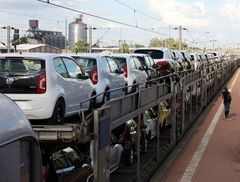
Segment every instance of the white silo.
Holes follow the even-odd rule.
[[[87,43],[87,24],[83,23],[82,20],[82,15],[80,15],[80,18],[76,18],[73,22],[69,24],[69,40],[68,38],[70,48],[73,48],[75,44],[76,43],[80,40],[85,41],[83,42]]]

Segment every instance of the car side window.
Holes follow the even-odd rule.
[[[83,74],[82,73],[80,66],[76,65],[78,64],[76,63],[71,59],[63,57],[63,61],[67,69],[68,73],[71,79],[72,78],[78,78],[79,74]]]
[[[134,57],[134,60],[137,68],[138,70],[141,66],[141,64],[138,58],[136,57]]]
[[[109,65],[106,57],[102,57],[102,65],[101,63],[102,69],[103,67],[105,71],[109,73],[111,72],[110,65]]]
[[[55,57],[53,61],[56,72],[60,74],[61,76],[66,78],[69,77],[68,73],[64,64],[61,58],[59,57],[56,58]]]
[[[137,69],[135,62],[133,57],[128,58],[130,59],[130,64],[131,68],[136,69]]]
[[[111,58],[110,57],[106,57],[108,63],[110,68],[111,73],[115,73],[115,71],[119,69],[117,63]]]
[[[31,174],[31,164],[34,162],[32,161],[31,148],[30,141],[20,141],[20,176],[21,182],[30,182],[32,177]]]

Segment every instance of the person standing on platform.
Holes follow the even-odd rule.
[[[231,100],[231,96],[230,92],[229,92],[227,87],[224,87],[224,89],[222,93],[223,102],[224,104],[225,117],[226,119],[229,115],[230,106]]]

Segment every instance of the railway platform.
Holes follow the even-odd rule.
[[[162,181],[171,182],[188,182],[192,181],[207,182],[226,182],[224,181],[233,182],[240,181],[240,69],[238,69],[228,83],[227,86],[232,96],[232,100],[229,118],[225,118],[224,113],[224,109],[222,97],[220,93],[215,100],[212,101],[201,120],[197,124],[188,135],[186,135],[173,152],[169,155],[167,159],[156,172],[150,180],[152,182]]]

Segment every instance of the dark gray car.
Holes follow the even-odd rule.
[[[0,120],[0,159],[1,163],[0,168],[0,181],[13,182],[28,182],[33,181],[38,182],[42,181],[41,155],[39,147],[34,135],[33,131],[29,122],[22,111],[11,99],[4,95],[0,93],[0,111],[1,115]]]

